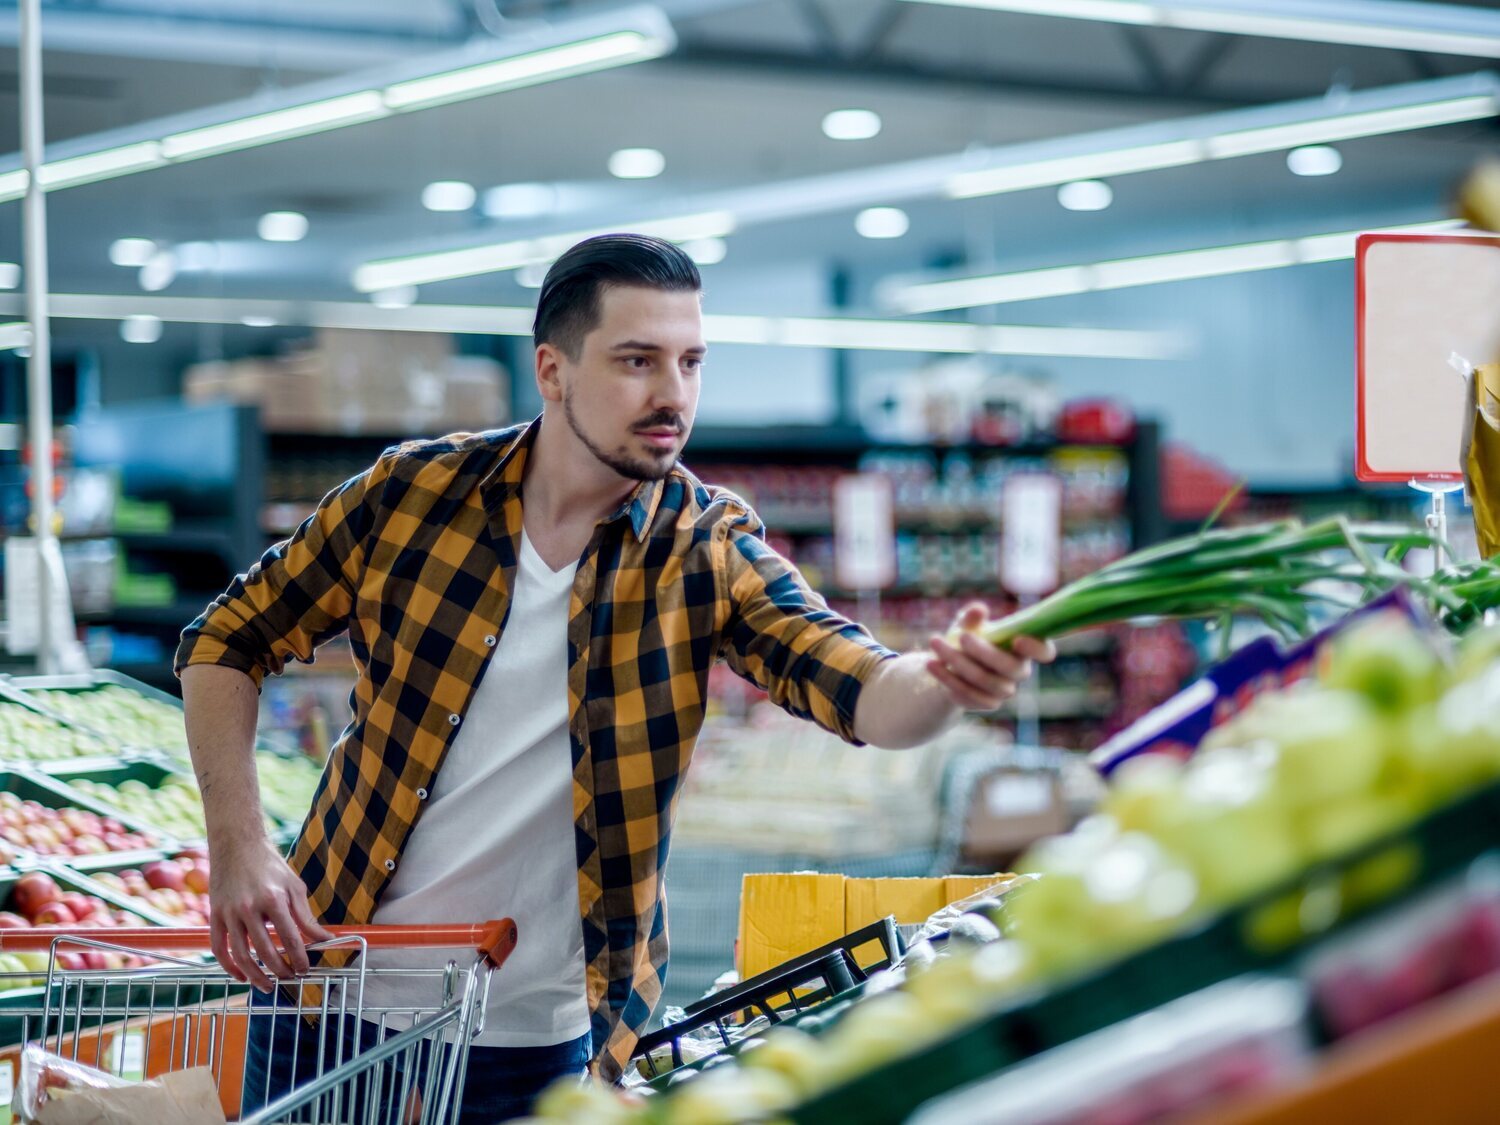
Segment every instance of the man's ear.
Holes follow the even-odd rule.
[[[544,401],[557,402],[562,401],[563,391],[560,370],[564,358],[558,348],[552,344],[544,343],[537,346],[535,354],[535,363],[536,383],[538,391]]]

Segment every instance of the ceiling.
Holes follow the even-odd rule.
[[[50,194],[52,287],[59,292],[140,293],[134,272],[108,263],[108,244],[121,236],[220,243],[218,269],[179,275],[168,294],[358,300],[349,273],[367,259],[534,234],[528,224],[424,211],[418,195],[430,180],[464,179],[481,188],[522,180],[567,184],[591,214],[617,208],[622,218],[689,196],[998,145],[1480,70],[1484,60],[1044,18],[880,0],[667,0],[680,45],[669,58]],[[878,243],[855,234],[852,211],[746,228],[730,238],[726,261],[705,270],[707,280],[793,261],[836,265],[868,280],[948,262],[1009,269],[1236,241],[1254,230],[1305,233],[1444,215],[1451,185],[1500,135],[1491,121],[1346,143],[1341,173],[1320,179],[1292,177],[1278,153],[1117,179],[1114,206],[1097,213],[1064,212],[1049,188],[959,202],[914,202],[907,237]],[[507,35],[600,6],[424,0],[131,0],[45,3],[48,139],[67,140],[403,57],[431,53],[497,30]],[[507,274],[424,286],[423,301],[525,304],[531,296]],[[0,121],[0,152],[18,149],[13,7],[0,6]],[[832,142],[819,131],[825,112],[857,105],[881,113],[884,130],[870,141]],[[615,148],[658,147],[668,163],[660,179],[631,183],[610,179],[605,162]],[[312,230],[304,243],[266,244],[254,236],[258,215],[287,208],[308,214]],[[0,204],[0,258],[20,260],[20,204]],[[737,312],[756,312],[754,287],[733,286]]]

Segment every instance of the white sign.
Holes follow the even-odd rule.
[[[32,655],[37,652],[40,635],[40,582],[38,541],[34,538],[16,536],[5,540],[5,600],[8,613],[6,647],[12,655]],[[89,668],[86,656],[76,637],[73,613],[60,549],[55,539],[48,541],[47,558],[51,606],[50,621],[53,640],[52,650],[61,672],[87,672]]]
[[[1432,235],[1374,233],[1359,236],[1356,262],[1357,354],[1357,477],[1360,481],[1406,483],[1414,479],[1461,481],[1460,440],[1473,419],[1465,416],[1466,385],[1449,363],[1455,355],[1475,365],[1500,361],[1500,236],[1476,233]]]
[[[835,579],[843,589],[858,591],[883,589],[894,584],[897,576],[893,490],[888,476],[877,473],[857,473],[838,478],[834,490]]]
[[[1038,597],[1057,589],[1060,578],[1060,552],[1062,484],[1059,478],[1048,473],[1030,472],[1015,474],[1006,479],[1002,495],[1002,513],[1000,578],[1004,587],[1015,595]]]

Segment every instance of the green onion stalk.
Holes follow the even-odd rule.
[[[1143,618],[1214,620],[1226,628],[1235,616],[1256,616],[1286,641],[1298,640],[1316,630],[1318,610],[1354,608],[1402,585],[1424,598],[1448,626],[1458,632],[1500,603],[1500,563],[1452,564],[1428,579],[1409,574],[1401,564],[1412,549],[1442,550],[1432,536],[1404,525],[1354,523],[1340,516],[1305,525],[1293,519],[1232,529],[1217,528],[1134,552],[1067,586],[1047,598],[982,628],[981,636],[997,646],[1007,646],[1021,636],[1054,638],[1091,627]]]

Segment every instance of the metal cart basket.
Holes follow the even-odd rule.
[[[212,1071],[227,1117],[249,1123],[338,1122],[353,1125],[450,1125],[458,1120],[469,1046],[482,1029],[490,978],[516,946],[516,925],[504,919],[490,923],[415,927],[330,926],[335,940],[308,947],[320,965],[264,997],[235,980],[206,954],[210,940],[207,928],[138,928],[0,931],[0,953],[48,952],[50,958],[44,985],[30,997],[0,993],[0,1016],[21,1017],[26,1036],[52,1053],[123,1078],[138,1080],[197,1066]],[[398,948],[450,949],[466,951],[439,968],[387,969],[367,967],[366,950]],[[400,1005],[384,1001],[383,978],[400,977]],[[142,957],[153,963],[129,970],[112,967]],[[274,1090],[267,1058],[279,1073]]]

